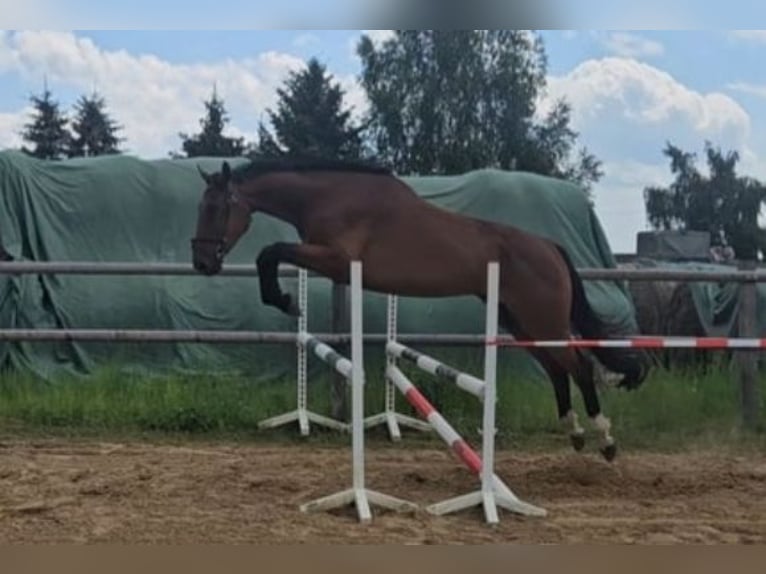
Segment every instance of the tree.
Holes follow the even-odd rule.
[[[541,121],[536,119],[536,103],[545,90],[547,62],[541,38],[528,32],[515,30],[397,30],[392,38],[377,47],[368,36],[363,36],[357,48],[362,64],[361,82],[370,103],[369,118],[370,136],[377,153],[402,174],[454,174],[487,167],[525,170],[575,180],[587,187],[601,177],[600,162],[583,148],[576,159],[571,158],[578,134],[570,127],[571,108],[565,101],[558,101]]]
[[[648,220],[654,229],[672,229],[710,232],[712,246],[730,246],[740,260],[753,260],[766,251],[766,235],[758,224],[758,217],[763,203],[766,199],[766,186],[753,178],[738,176],[735,169],[740,156],[732,150],[725,155],[707,141],[704,148],[710,175],[706,176],[697,171],[695,155],[684,151],[668,143],[663,152],[670,160],[670,168],[676,179],[667,187],[650,187],[643,189]]]
[[[259,122],[258,131],[258,138],[257,143],[252,146],[251,153],[250,155],[254,156],[270,158],[279,157],[285,154],[285,152],[279,145],[263,122]]]
[[[58,101],[54,100],[51,93],[46,85],[41,96],[35,95],[30,96],[30,100],[34,108],[31,121],[25,124],[21,137],[24,141],[29,143],[33,147],[22,146],[22,151],[36,158],[51,160],[58,160],[67,156],[71,138],[67,129],[68,119],[60,109]]]
[[[104,98],[94,92],[90,97],[82,95],[75,105],[75,116],[72,121],[71,126],[73,134],[69,153],[69,157],[95,156],[120,153],[119,144],[124,139],[117,137],[117,132],[122,129],[116,122],[112,120],[106,111],[106,104]]]
[[[234,157],[242,155],[245,149],[244,139],[224,136],[223,131],[229,120],[223,100],[219,97],[215,88],[214,89],[211,98],[205,102],[206,116],[200,119],[201,132],[193,136],[181,133],[183,155],[179,154],[171,154],[177,157],[197,157],[201,156],[222,157]]]
[[[317,59],[313,58],[308,63],[306,68],[299,72],[292,72],[283,86],[277,90],[278,98],[277,110],[266,110],[274,132],[273,136],[262,124],[259,130],[259,141],[254,152],[260,155],[279,155],[284,153],[349,159],[358,159],[362,154],[361,128],[353,124],[350,109],[345,109],[343,103],[345,92]]]

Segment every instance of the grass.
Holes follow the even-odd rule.
[[[242,440],[289,440],[296,436],[295,427],[264,431],[256,429],[260,420],[295,408],[295,382],[290,378],[257,385],[240,376],[225,377],[172,375],[141,376],[113,367],[103,369],[86,378],[66,378],[46,382],[24,375],[6,373],[0,377],[0,429],[4,434],[128,436],[144,435],[219,438]],[[766,427],[746,432],[741,428],[737,377],[720,368],[703,375],[656,371],[637,392],[608,389],[601,394],[604,413],[612,419],[613,432],[623,447],[679,450],[699,446],[745,446],[766,449]],[[501,369],[497,416],[499,445],[529,448],[565,443],[556,417],[552,389],[548,383],[530,376],[512,378]],[[479,443],[477,431],[481,423],[481,408],[469,395],[406,367],[415,384],[431,397],[448,420],[469,440]],[[331,378],[321,371],[310,376],[309,407],[316,412],[328,413]],[[367,414],[379,412],[382,406],[382,365],[369,364],[366,392]],[[311,440],[347,443],[347,437],[318,432]],[[575,406],[584,421],[579,393],[573,392]],[[400,411],[413,414],[402,398],[397,401]],[[760,380],[761,396],[766,396],[766,376]],[[466,368],[470,372],[481,373],[480,368]]]

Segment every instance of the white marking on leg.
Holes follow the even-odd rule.
[[[578,417],[574,410],[569,410],[567,414],[563,418],[562,416],[562,421],[568,426],[570,434],[574,436],[582,436],[585,432],[584,428],[580,425]]]
[[[594,427],[602,434],[602,439],[604,447],[614,444],[614,440],[610,433],[611,425],[610,420],[601,413],[600,413],[592,419]]]

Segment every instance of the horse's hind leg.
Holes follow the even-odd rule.
[[[611,461],[615,458],[617,451],[616,443],[610,433],[611,424],[609,420],[602,412],[594,380],[594,366],[590,359],[579,350],[570,348],[562,349],[546,349],[553,362],[565,372],[571,374],[582,395],[586,413],[597,432],[601,435],[599,449],[602,455],[606,460]],[[572,424],[577,425],[576,417],[572,411],[573,419]]]
[[[606,460],[611,461],[616,457],[617,451],[616,443],[610,433],[611,423],[607,417],[602,413],[594,380],[594,367],[592,361],[579,350],[573,350],[577,364],[576,368],[573,372],[574,379],[581,392],[587,414],[596,430],[601,434],[600,452]]]
[[[547,373],[552,383],[556,400],[559,420],[564,428],[568,431],[571,443],[575,451],[582,451],[585,445],[585,433],[572,406],[569,374],[554,361],[544,349],[534,349],[532,353]]]
[[[585,433],[572,406],[569,374],[566,369],[562,368],[546,349],[540,348],[532,348],[528,350],[545,371],[551,381],[555,395],[559,420],[569,433],[570,440],[574,449],[579,452],[585,447]],[[499,310],[499,322],[504,328],[518,338],[525,339],[529,338],[521,329],[505,306],[501,304]]]

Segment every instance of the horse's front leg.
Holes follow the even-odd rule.
[[[300,310],[289,294],[282,292],[278,278],[278,269],[285,247],[291,244],[283,243],[275,243],[266,247],[261,251],[256,260],[262,304],[273,306],[292,316],[300,316]]]
[[[299,315],[300,311],[290,295],[282,292],[278,279],[278,267],[280,263],[288,263],[315,272],[328,278],[337,283],[349,283],[349,259],[341,253],[329,247],[312,244],[302,244],[278,242],[264,248],[259,255],[257,261],[262,300],[264,304],[275,306],[286,313],[295,316]]]

